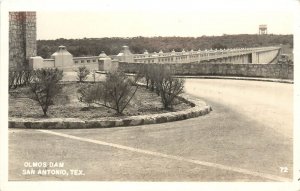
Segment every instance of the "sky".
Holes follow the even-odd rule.
[[[300,1],[292,0],[208,0],[204,1],[200,0],[149,0],[145,1],[139,0],[87,0],[77,4],[67,0],[63,1],[57,1],[55,0],[50,3],[37,6],[37,39],[78,38],[124,37],[147,36],[187,36],[196,37],[205,35],[208,36],[216,36],[226,34],[257,34],[259,24],[266,24],[268,28],[268,33],[279,34],[293,34],[294,30],[294,12]]]

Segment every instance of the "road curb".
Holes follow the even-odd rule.
[[[264,78],[246,77],[227,76],[192,76],[176,75],[177,78],[195,79],[219,79],[236,80],[240,80],[257,81],[272,82],[283,83],[287,83],[292,84],[295,82],[292,80],[286,79],[282,79]]]
[[[125,126],[131,126],[151,124],[156,124],[169,122],[188,119],[208,114],[212,110],[211,106],[207,105],[204,101],[190,95],[183,94],[180,97],[180,99],[193,107],[185,110],[175,112],[171,112],[159,114],[144,115],[136,116],[131,116],[122,118],[112,117],[108,117],[88,120],[84,120],[76,118],[52,118],[48,119],[42,118],[19,118],[9,117],[9,128],[37,129],[73,129],[96,128],[103,128]]]

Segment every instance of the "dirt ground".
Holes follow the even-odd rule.
[[[77,89],[81,86],[79,83],[74,82],[72,83],[65,83],[63,88],[62,93],[57,96],[54,101],[54,105],[51,105],[48,110],[48,117],[59,118],[59,117],[66,118],[79,118],[86,119],[115,116],[115,111],[104,107],[95,105],[88,110],[86,110],[87,106],[85,103],[79,102],[77,93]],[[140,86],[134,97],[131,101],[129,106],[124,110],[124,116],[130,116],[170,112],[162,109],[161,98],[154,93]],[[41,117],[43,113],[41,108],[36,101],[33,100],[28,97],[28,88],[24,87],[10,91],[9,102],[9,117]],[[187,104],[178,101],[174,107],[174,111],[183,110],[191,107]]]

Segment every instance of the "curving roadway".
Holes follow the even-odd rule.
[[[187,79],[185,91],[196,96],[200,97],[212,106],[213,110],[210,114],[196,118],[168,123],[127,127],[99,129],[77,129],[69,130],[65,129],[46,131],[9,129],[9,147],[10,167],[9,176],[10,180],[104,180],[135,181],[286,181],[292,179],[293,155],[293,84],[288,84],[267,82],[232,80],[210,79]],[[65,162],[65,168],[80,169],[84,171],[85,176],[54,176],[22,175],[21,169],[24,169],[24,161],[61,161]]]

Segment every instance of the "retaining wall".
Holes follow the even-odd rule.
[[[293,74],[294,70],[293,65],[283,64],[231,64],[223,63],[219,64],[215,63],[186,63],[182,64],[176,63],[172,64],[171,63],[167,64],[162,64],[166,67],[174,71],[176,75],[195,75],[230,76],[258,77],[270,78],[293,79]],[[124,72],[133,73],[137,72],[139,68],[146,64],[142,63],[131,63],[119,62],[119,70]]]

